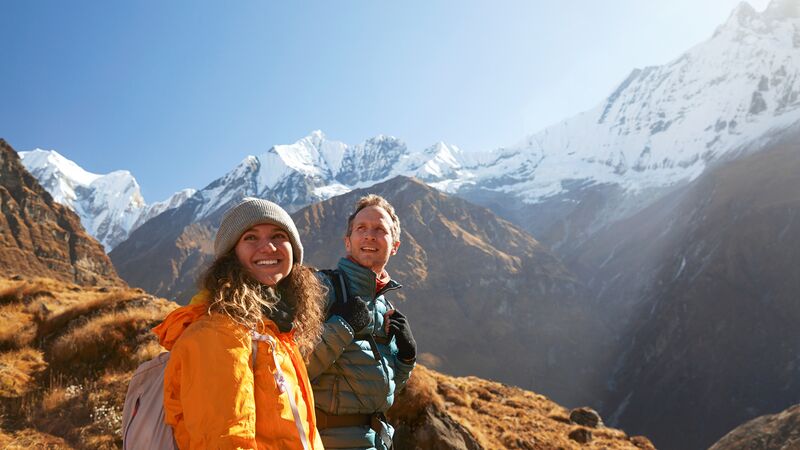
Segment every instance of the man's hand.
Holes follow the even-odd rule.
[[[331,307],[330,312],[333,315],[337,315],[341,317],[351,326],[355,335],[359,334],[372,323],[372,319],[367,302],[357,296],[347,300],[346,302],[337,302]]]
[[[385,317],[387,332],[390,338],[394,336],[396,340],[396,344],[398,348],[398,352],[397,357],[403,362],[411,362],[415,359],[417,348],[416,343],[412,335],[408,319],[400,312],[396,310],[390,310]]]

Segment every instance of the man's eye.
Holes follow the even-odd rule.
[[[288,239],[288,235],[287,235],[284,233],[277,233],[271,238],[275,239],[279,239],[284,240]]]
[[[255,240],[256,238],[256,236],[251,234],[252,235],[247,235],[242,238],[242,240]]]

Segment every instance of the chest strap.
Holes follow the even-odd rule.
[[[302,421],[294,397],[294,392],[290,387],[284,375],[277,358],[276,347],[276,341],[272,336],[261,334],[253,330],[251,331],[252,341],[252,349],[253,371],[255,381],[255,366],[258,348],[257,341],[267,342],[271,348],[276,371],[273,375],[279,392],[287,394],[296,427],[298,431],[300,440],[304,450],[310,449],[309,441],[304,430]]]

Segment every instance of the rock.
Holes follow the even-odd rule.
[[[708,450],[732,450],[736,449],[773,450],[796,449],[800,448],[800,404],[791,407],[777,414],[760,416],[738,427],[727,434]]]
[[[590,430],[583,428],[577,428],[569,433],[568,437],[574,441],[579,442],[577,443],[585,444],[592,440],[592,433]]]
[[[654,445],[652,443],[647,437],[641,436],[634,436],[630,438],[630,442],[638,448],[645,450],[656,450]]]
[[[582,407],[571,410],[569,419],[571,423],[588,427],[593,428],[603,427],[604,425],[602,419],[597,411],[587,407]]]
[[[461,450],[481,450],[481,446],[467,428],[457,422],[445,412],[432,406],[424,409],[423,413],[412,423],[402,423],[396,424],[396,432],[394,438],[394,447],[400,449],[434,449]]]
[[[11,280],[18,281],[24,280],[22,276],[17,274],[18,275],[15,275],[11,276]]]

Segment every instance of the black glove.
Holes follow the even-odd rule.
[[[397,357],[404,362],[415,360],[417,348],[416,343],[412,335],[408,319],[396,309],[389,317],[389,337],[395,336],[398,352]]]
[[[271,309],[267,308],[262,308],[265,315],[277,325],[280,332],[285,333],[291,331],[294,326],[293,322],[296,315],[296,302],[291,298],[282,298],[273,287],[262,286],[261,293],[271,303],[275,302]]]
[[[347,299],[345,302],[335,302],[330,311],[330,315],[337,315],[341,317],[350,325],[356,335],[372,323],[372,315],[366,302],[358,296]]]

